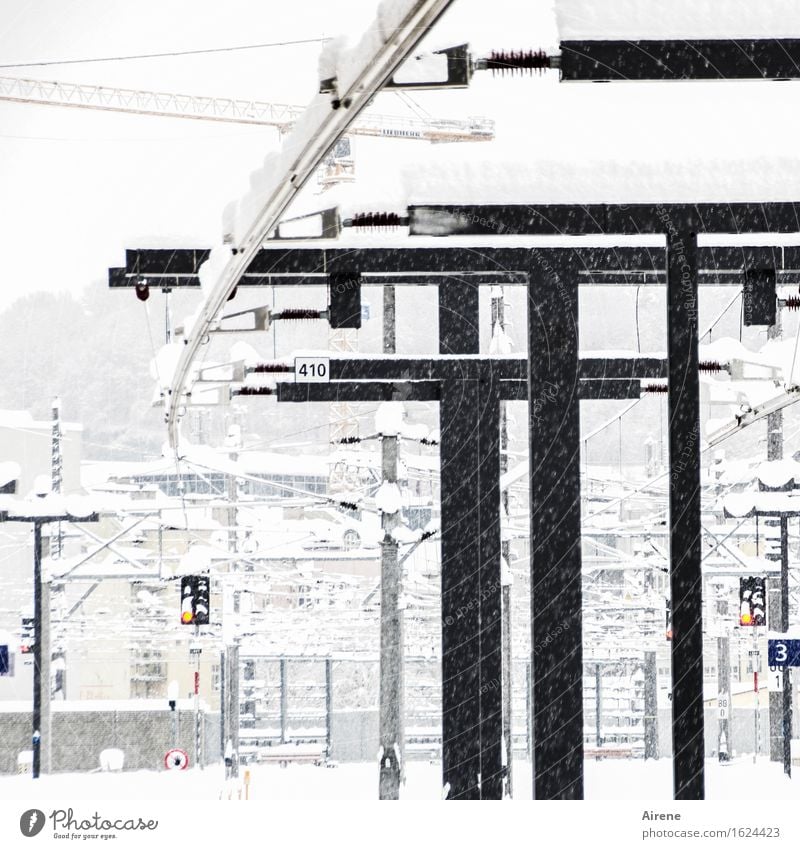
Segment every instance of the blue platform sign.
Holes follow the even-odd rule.
[[[768,644],[768,665],[771,667],[800,667],[800,639],[769,639]]]
[[[9,653],[9,647],[6,645],[0,645],[0,676],[6,676],[10,674]]]

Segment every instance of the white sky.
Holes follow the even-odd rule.
[[[125,248],[151,245],[208,246],[220,238],[222,207],[245,190],[249,173],[278,142],[275,130],[38,106],[0,103],[0,310],[21,294],[42,289],[79,291],[89,282],[105,278],[108,266],[123,264]],[[452,157],[554,159],[577,161],[604,157],[619,160],[762,156],[766,152],[797,158],[795,140],[800,132],[799,83],[559,84],[555,75],[495,78],[478,73],[469,91],[417,93],[414,99],[433,115],[460,117],[483,115],[497,119],[497,142],[459,147]],[[212,1],[208,0],[83,0],[67,4],[60,0],[0,0],[0,64],[194,49],[345,34],[357,38],[372,19],[377,0]],[[318,44],[271,49],[185,57],[28,68],[0,68],[0,74],[305,104],[315,94]],[[558,42],[551,0],[457,0],[428,40],[430,48],[469,42],[478,56],[491,49],[554,48]],[[443,150],[418,142],[356,139],[356,165],[360,183],[379,186],[404,160],[442,155]],[[394,93],[378,95],[375,111],[410,114]]]
[[[245,189],[249,173],[277,143],[277,132],[269,128],[254,128],[0,102],[0,310],[20,294],[43,289],[66,289],[76,292],[89,282],[104,278],[108,266],[123,264],[125,247],[143,246],[154,239],[177,246],[210,245],[220,236],[222,208]],[[260,2],[193,0],[82,0],[78,4],[54,0],[0,0],[0,64],[195,49],[345,34],[357,37],[372,20],[377,0],[301,0]],[[314,94],[319,43],[264,50],[170,58],[26,68],[0,68],[1,75],[305,104]],[[530,39],[508,38],[518,30],[508,22],[523,9],[525,20],[541,19],[554,43],[554,19],[549,3],[495,2],[491,21],[485,21],[485,5],[477,0],[460,0],[440,23],[433,47],[471,40],[489,48],[526,46]],[[472,115],[468,92],[440,97],[422,93],[416,98],[433,114]],[[383,94],[375,110],[411,115],[394,94]],[[380,142],[387,155],[379,167],[391,167],[393,147],[428,147],[424,143]]]

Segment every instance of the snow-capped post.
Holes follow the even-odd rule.
[[[404,645],[403,611],[400,607],[401,593],[401,569],[398,556],[398,544],[393,532],[401,525],[401,502],[397,479],[399,433],[402,429],[403,407],[402,402],[387,402],[379,406],[376,416],[376,429],[381,441],[382,465],[382,483],[376,496],[376,504],[381,513],[383,536],[381,547],[380,685],[379,726],[380,757],[379,774],[379,799],[398,800],[403,768],[402,760],[404,751],[403,714]]]

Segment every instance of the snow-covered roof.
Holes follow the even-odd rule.
[[[556,0],[555,7],[559,37],[563,40],[644,39],[707,39],[800,37],[800,8],[794,0],[761,0],[757,4],[747,0],[616,0]]]

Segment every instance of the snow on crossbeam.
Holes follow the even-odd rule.
[[[559,37],[563,40],[652,39],[724,39],[800,37],[800,7],[795,0],[762,0],[756,3],[745,0],[656,0],[556,0],[555,7]]]
[[[770,157],[759,154],[746,158],[691,158],[669,159],[656,157],[632,160],[628,157],[595,159],[577,162],[572,158],[538,160],[501,157],[472,156],[435,150],[424,161],[405,168],[402,173],[403,199],[408,206],[427,204],[447,204],[451,206],[510,204],[630,204],[794,202],[800,198],[800,157]],[[466,216],[470,211],[451,209],[454,216]]]

